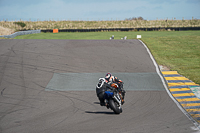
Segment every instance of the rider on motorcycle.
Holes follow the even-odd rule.
[[[116,83],[119,87],[118,87],[121,92],[122,92],[123,100],[125,95],[125,90],[123,88],[123,82],[119,79],[117,77],[113,76],[112,75],[111,73],[107,73],[105,76],[106,83],[110,84],[111,86],[112,83]]]
[[[105,78],[101,78],[100,77],[99,82],[96,87],[96,92],[98,99],[99,97],[100,105],[102,106],[106,106],[105,103],[105,99],[104,95],[106,91],[109,91],[111,92],[116,89],[110,85],[113,83],[116,83],[117,84],[119,89],[122,93],[123,100],[125,95],[125,90],[123,88],[123,82],[116,77],[113,76],[109,73],[107,73]],[[122,105],[124,103],[124,99],[123,101]]]
[[[102,106],[106,106],[105,101],[105,96],[104,95],[106,91],[108,91],[112,92],[115,88],[111,87],[108,83],[107,85],[105,78],[101,78],[100,77],[99,82],[96,87],[96,92],[98,99],[99,97],[100,105]]]

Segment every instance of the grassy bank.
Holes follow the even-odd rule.
[[[56,29],[54,28],[61,29],[92,29],[119,28],[150,28],[155,27],[159,28],[176,27],[200,27],[200,21],[199,19],[185,20],[171,20],[167,19],[169,20],[148,20],[150,21],[144,20],[130,20],[102,21],[69,21],[71,20],[65,21],[51,21],[53,20],[45,21],[39,21],[35,22],[31,21],[23,21],[19,22],[11,21],[0,21],[0,26],[7,28],[12,29],[16,31],[21,30],[34,30],[39,29],[43,30],[50,29]],[[26,27],[22,27],[16,23],[23,23],[25,26]]]
[[[191,32],[178,32],[172,36],[171,35],[167,36],[150,37],[141,39],[147,44],[158,64],[166,66],[172,70],[176,70],[179,74],[183,75],[198,84],[200,84],[200,31],[193,31]]]
[[[83,33],[79,32],[75,33],[59,33],[55,34],[51,33],[46,33],[27,35],[19,36],[15,38],[18,39],[94,39],[99,40],[104,39],[108,40],[113,34],[115,37],[115,39],[120,39],[125,36],[127,36],[129,40],[130,39],[136,39],[137,34],[138,35],[142,35],[142,41],[148,46],[154,57],[159,65],[164,65],[171,69],[172,70],[177,70],[179,74],[183,75],[196,83],[200,84],[200,31],[149,31],[147,32],[144,31],[140,32],[89,32]]]

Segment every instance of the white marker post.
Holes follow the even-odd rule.
[[[141,35],[137,35],[137,39],[142,38]]]

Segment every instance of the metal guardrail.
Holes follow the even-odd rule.
[[[41,30],[30,30],[26,31],[22,31],[16,32],[10,35],[4,35],[0,36],[0,37],[9,38],[15,38],[17,36],[21,35],[32,34],[41,33]]]

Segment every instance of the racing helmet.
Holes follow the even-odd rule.
[[[108,81],[109,81],[112,75],[111,73],[107,73],[105,76],[105,80]]]

